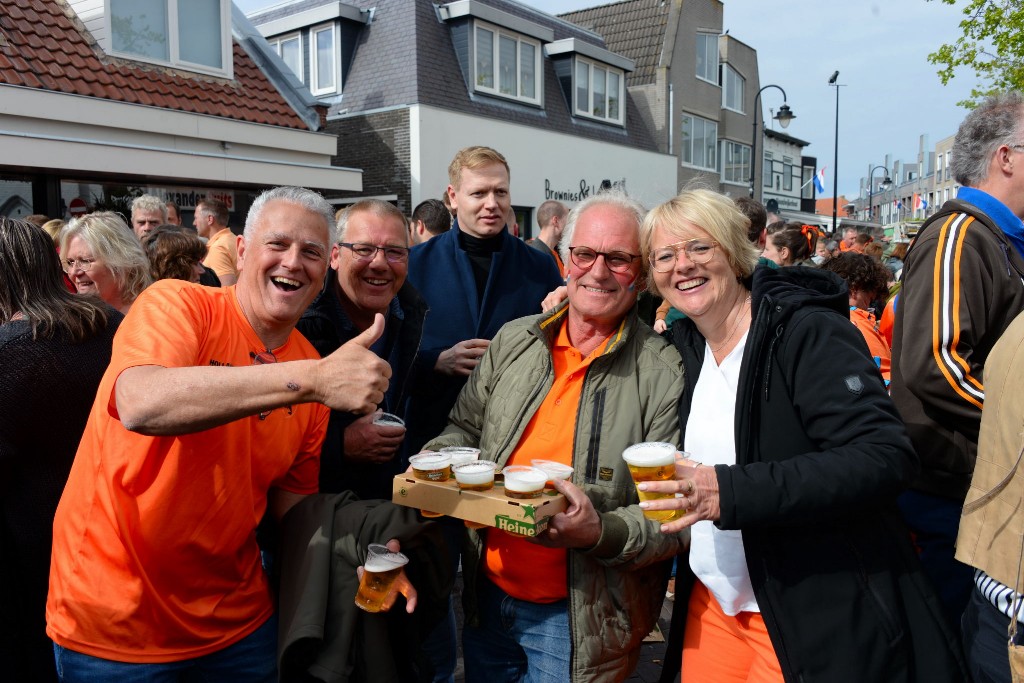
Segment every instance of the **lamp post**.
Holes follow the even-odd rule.
[[[830,86],[834,86],[836,90],[835,136],[833,174],[834,178],[833,195],[833,212],[832,231],[835,235],[837,228],[838,196],[838,132],[839,110],[839,89],[840,85],[837,81],[839,74],[838,70],[833,73],[828,82]]]
[[[763,91],[769,88],[776,88],[783,94],[784,102],[778,112],[773,118],[779,122],[783,129],[787,128],[789,124],[796,116],[792,112],[786,101],[788,99],[784,90],[778,85],[770,84],[761,88],[755,96],[754,109],[753,132],[751,151],[751,160],[749,196],[754,199],[755,193],[755,174],[757,158],[756,156],[757,140],[757,128],[758,120],[761,119],[761,112],[759,108],[759,99]]]
[[[888,177],[887,169],[883,166],[879,165],[872,168],[869,173],[869,195],[868,218],[869,222],[873,217],[873,206],[872,202],[873,198],[873,175],[876,170],[881,169],[885,172],[885,176],[881,184],[881,189],[884,191],[888,190],[892,185],[892,180]]]

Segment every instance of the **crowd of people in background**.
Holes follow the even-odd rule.
[[[671,575],[674,606],[663,680],[732,681],[1010,681],[1019,671],[1007,646],[1021,645],[1024,461],[1021,342],[1024,325],[1024,98],[1012,92],[991,98],[967,115],[955,138],[952,168],[961,190],[907,239],[780,220],[757,202],[692,185],[649,211],[619,189],[602,191],[572,207],[550,200],[537,207],[537,237],[521,241],[511,206],[511,167],[495,148],[468,146],[453,157],[443,199],[427,199],[406,215],[392,203],[367,198],[336,209],[315,191],[287,186],[264,191],[238,226],[224,203],[211,197],[197,203],[192,226],[181,226],[181,207],[148,194],[133,198],[129,216],[102,210],[70,219],[0,218],[0,552],[0,654],[16,681],[454,680],[460,640],[467,681],[619,682],[635,669],[643,637],[656,625]],[[553,483],[568,505],[534,538],[424,516],[389,502],[393,480],[418,452],[470,446],[501,467],[549,459],[573,468],[570,479]],[[350,601],[368,540],[410,553],[390,613],[362,614]],[[667,442],[677,449],[673,478],[639,485],[657,497],[640,501],[621,451],[642,442]],[[458,629],[451,582],[462,571],[465,623]],[[311,558],[328,556],[330,569],[310,567]]]

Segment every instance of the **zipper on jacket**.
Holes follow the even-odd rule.
[[[775,345],[781,338],[784,332],[784,324],[779,324],[776,328],[775,334],[769,345],[765,372],[763,378],[764,396],[764,400],[768,402],[769,396],[769,391],[770,377],[772,366]]]

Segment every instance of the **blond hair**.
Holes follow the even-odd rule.
[[[492,148],[481,146],[470,146],[458,151],[449,166],[448,172],[450,185],[455,188],[459,187],[461,180],[461,173],[464,168],[475,169],[492,164],[499,163],[503,165],[510,177],[510,169],[504,156]]]

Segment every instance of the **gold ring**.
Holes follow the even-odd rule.
[[[687,485],[687,495],[691,495],[693,494],[695,489],[694,487],[693,480],[688,480]]]

